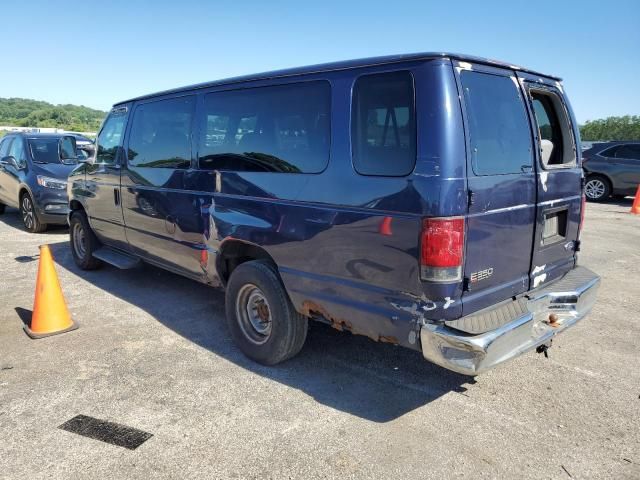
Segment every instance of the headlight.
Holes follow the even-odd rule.
[[[37,184],[43,187],[62,190],[66,189],[67,182],[62,180],[48,177],[44,176],[37,176]]]

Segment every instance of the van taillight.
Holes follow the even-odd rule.
[[[420,256],[421,279],[425,281],[440,282],[454,282],[462,280],[462,272],[464,241],[464,218],[429,218],[422,221]]]

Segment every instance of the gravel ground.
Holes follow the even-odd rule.
[[[548,360],[532,352],[473,380],[426,363],[419,353],[314,325],[301,355],[279,367],[265,368],[247,361],[233,345],[224,322],[223,295],[218,291],[147,265],[127,272],[108,267],[94,272],[82,272],[74,266],[68,246],[68,232],[64,227],[36,236],[24,232],[14,209],[0,218],[0,479],[141,478],[509,478],[640,479],[640,278],[640,218],[629,214],[630,200],[601,204],[589,204],[580,262],[603,276],[599,300],[590,316],[556,340]],[[75,331],[41,340],[30,340],[21,329],[32,305],[39,244],[50,244],[69,309],[81,328]],[[134,451],[63,431],[57,427],[79,414],[123,424],[154,435]]]

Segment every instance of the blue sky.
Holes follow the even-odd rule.
[[[362,0],[357,2],[325,0],[321,2],[264,0],[260,1],[135,1],[33,1],[4,3],[0,12],[3,43],[0,97],[26,97],[57,103],[75,103],[106,110],[117,101],[137,95],[203,81],[294,66],[379,55],[428,51],[451,51],[495,58],[562,76],[579,121],[614,115],[640,114],[640,0],[599,2],[591,1],[445,1]]]

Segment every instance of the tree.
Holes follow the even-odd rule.
[[[587,121],[584,125],[580,126],[580,131],[581,139],[587,141],[603,141],[608,140],[612,141],[625,140],[640,140],[640,116],[632,116],[629,115],[620,117],[611,117],[591,121]]]
[[[89,108],[84,106],[70,105],[53,105],[45,102],[19,98],[0,98],[0,125],[31,127],[53,127],[73,131],[97,131],[106,112]]]

